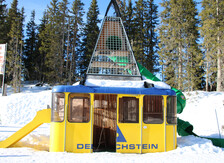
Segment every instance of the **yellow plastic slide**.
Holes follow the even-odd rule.
[[[38,111],[36,115],[33,120],[26,125],[22,128],[9,137],[5,140],[0,142],[0,148],[6,148],[16,143],[31,132],[41,125],[41,124],[46,123],[50,123],[51,119],[51,109],[43,109],[45,110]]]

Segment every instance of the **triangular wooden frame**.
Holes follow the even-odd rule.
[[[89,66],[87,72],[87,78],[101,79],[124,80],[141,80],[141,76],[129,41],[122,21],[120,16],[120,12],[116,0],[111,0],[110,4],[108,5],[107,9],[102,25],[95,47],[93,52]],[[109,10],[112,5],[114,5],[115,13],[116,13],[116,17],[107,16]]]

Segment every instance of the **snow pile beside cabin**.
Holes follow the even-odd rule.
[[[0,99],[0,115],[1,125],[24,125],[31,121],[35,116],[37,111],[48,108],[47,107],[47,106],[51,106],[51,92],[50,87],[46,86],[42,87],[38,87],[34,85],[27,85],[23,88],[22,92],[23,91],[22,93],[18,93],[12,94],[12,90],[10,86],[7,91],[8,96],[1,96]]]

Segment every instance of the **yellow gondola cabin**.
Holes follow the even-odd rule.
[[[103,87],[91,87],[80,85],[75,86],[57,86],[53,88],[53,96],[50,141],[50,152],[60,152],[89,153],[97,151],[112,151],[122,153],[140,153],[163,152],[175,149],[177,145],[176,138],[176,95],[173,90],[152,88],[125,88]]]

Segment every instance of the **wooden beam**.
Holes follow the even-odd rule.
[[[104,56],[116,56],[125,57],[129,56],[130,52],[128,51],[119,51],[115,50],[117,51],[107,50],[98,50],[100,51],[97,50],[95,54],[97,56],[101,55]]]
[[[134,63],[130,63],[116,62],[103,62],[95,61],[91,63],[91,67],[94,68],[94,67],[97,68],[95,67],[102,68],[122,68],[126,69],[134,65]],[[126,64],[125,66],[121,65],[118,64]]]

